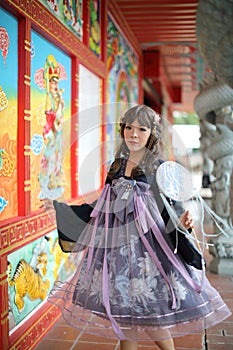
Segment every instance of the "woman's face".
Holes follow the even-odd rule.
[[[126,124],[124,131],[124,136],[125,142],[130,152],[135,152],[140,151],[145,148],[151,132],[150,128],[146,126],[140,125],[137,119],[136,120],[131,123],[133,124]]]

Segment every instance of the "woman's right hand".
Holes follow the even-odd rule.
[[[56,212],[53,204],[53,200],[46,198],[41,200],[42,204],[39,208],[44,210],[48,217],[50,222],[54,225],[56,224]]]
[[[46,198],[41,200],[42,203],[40,207],[39,206],[40,210],[42,208],[45,210],[43,211],[52,210],[50,209],[54,210],[53,201],[53,200]]]

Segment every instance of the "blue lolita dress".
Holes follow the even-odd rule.
[[[100,196],[91,211],[90,220],[83,230],[74,247],[73,253],[69,255],[69,266],[75,264],[76,268],[71,277],[64,282],[57,280],[49,297],[49,301],[61,307],[63,315],[69,324],[85,332],[114,339],[151,340],[160,340],[197,332],[212,326],[227,318],[231,313],[216,290],[210,285],[204,273],[185,263],[179,255],[174,254],[166,227],[166,221],[159,211],[153,186],[148,184],[145,176],[141,176],[136,180],[124,176],[123,169],[113,180],[107,181]],[[64,215],[64,204],[56,207],[57,217],[62,210]],[[70,224],[74,227],[76,221],[68,220],[67,230]],[[66,206],[66,210],[70,210],[75,217],[72,207]]]

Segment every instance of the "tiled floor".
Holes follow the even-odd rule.
[[[67,323],[61,318],[53,327],[36,347],[35,350],[116,350],[120,350],[119,342],[113,340],[87,334],[79,331],[67,325]],[[216,326],[209,329],[204,334],[194,334],[175,339],[175,345],[177,350],[233,350],[233,315]],[[233,311],[233,280],[232,276],[221,276],[209,273],[207,273],[209,279],[212,285],[219,291],[229,308]],[[147,350],[152,349],[156,350],[157,348],[153,343],[147,342],[139,343],[138,350]]]
[[[86,334],[71,327],[61,318],[52,328],[43,339],[35,348],[37,350],[115,350],[120,350],[119,342],[101,337]],[[175,339],[175,344],[176,350],[233,350],[233,315],[223,322],[215,326],[200,334],[191,334],[187,336]],[[218,290],[225,302],[233,313],[233,276],[220,276],[207,272],[207,275],[212,285]],[[151,342],[146,342],[138,344],[138,350],[147,350],[151,349],[155,350],[158,348]],[[211,233],[211,226],[205,224],[205,231]],[[207,267],[211,257],[207,252],[206,255]]]

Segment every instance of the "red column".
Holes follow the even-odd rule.
[[[72,71],[71,75],[72,79],[71,90],[71,102],[72,100],[71,109],[71,196],[72,198],[76,198],[78,194],[78,143],[77,139],[78,135],[78,100],[79,78],[79,73],[78,62],[77,58],[73,58],[72,61]]]
[[[101,56],[102,60],[105,64],[105,75],[103,79],[102,80],[102,107],[103,105],[102,112],[102,135],[101,139],[102,143],[101,154],[102,163],[101,172],[101,187],[103,187],[105,182],[107,168],[106,170],[106,153],[105,151],[106,147],[105,143],[106,139],[106,113],[107,91],[107,63],[106,65],[107,59],[107,31],[108,19],[107,4],[107,0],[100,2],[101,10],[101,20],[100,18],[101,24]]]
[[[159,113],[161,113],[161,108],[163,99],[161,85],[161,63],[160,52],[157,50],[148,50],[143,53],[143,76],[147,82],[144,88],[146,97],[148,101],[147,103],[154,109]]]
[[[83,3],[83,43],[88,47],[89,47],[89,43],[90,29],[90,13],[89,9],[90,5],[90,1],[88,0],[84,0]]]
[[[19,60],[18,71],[18,133],[17,137],[18,143],[18,194],[18,216],[26,216],[30,214],[30,123],[31,119],[30,100],[30,84],[31,80],[30,76],[31,64],[31,34],[30,21],[26,18],[19,20],[19,37],[18,44],[19,42],[18,53]]]

